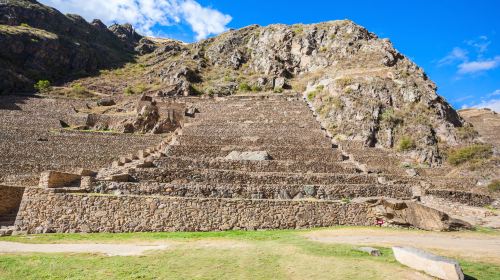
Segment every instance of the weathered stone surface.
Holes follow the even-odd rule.
[[[98,99],[97,104],[99,106],[112,106],[116,104],[114,100],[110,98],[103,98],[99,100]]]
[[[397,261],[407,266],[417,270],[423,271],[430,275],[440,279],[451,280],[464,280],[464,275],[460,266],[457,261],[453,260],[426,252],[425,251],[410,247],[392,247],[394,255]]]
[[[25,188],[19,187],[8,186],[0,185],[0,216],[12,213],[13,211],[17,211],[22,199]]]
[[[393,199],[379,199],[377,200],[371,200],[372,204],[372,209],[377,217],[383,218],[387,222],[391,224],[409,226],[413,226],[421,229],[437,231],[445,231],[463,228],[471,228],[471,225],[467,222],[449,217],[446,213],[429,207],[413,201],[400,201]]]
[[[232,151],[232,152],[228,154],[225,158],[225,159],[232,160],[241,160],[260,161],[268,160],[272,159],[270,155],[265,151],[247,151],[243,152],[237,151]]]
[[[355,203],[345,204],[329,201],[320,202],[302,201],[262,200],[200,199],[194,199],[142,196],[102,196],[75,194],[51,193],[44,189],[32,188],[26,190],[25,195],[18,214],[20,218],[16,222],[16,231],[25,231],[29,233],[42,232],[125,232],[150,231],[206,231],[240,229],[252,230],[263,229],[306,228],[318,226],[349,225],[370,225],[373,217],[368,216],[368,205]]]
[[[39,187],[48,188],[56,188],[70,186],[80,182],[81,175],[62,172],[54,171],[46,171],[42,172],[40,176]]]

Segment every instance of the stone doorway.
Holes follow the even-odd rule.
[[[24,191],[24,187],[4,186],[0,184],[0,229],[4,229],[8,228],[13,227],[15,222],[18,211],[23,197]]]

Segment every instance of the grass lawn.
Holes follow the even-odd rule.
[[[383,257],[372,257],[355,250],[356,246],[327,244],[311,241],[301,235],[308,231],[281,230],[283,231],[240,231],[193,233],[137,233],[115,234],[57,234],[0,238],[0,241],[12,241],[30,243],[74,243],[81,242],[104,243],[123,243],[164,242],[176,244],[164,251],[154,251],[141,256],[111,257],[94,254],[10,254],[0,255],[0,279],[422,279],[420,274],[397,263],[394,258],[390,249],[380,247]],[[500,265],[459,260],[465,272],[472,279],[500,279]]]

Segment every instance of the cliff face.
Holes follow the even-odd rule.
[[[0,1],[0,92],[23,91],[30,91],[37,80],[44,79],[55,81],[65,78],[86,75],[102,68],[119,66],[132,59],[133,46],[129,38],[119,37],[98,20],[88,24],[82,17],[75,15],[64,15],[52,8],[43,5],[35,1],[21,0]],[[138,41],[138,35],[132,30],[132,39]]]
[[[0,3],[0,86],[3,92],[15,89],[29,89],[37,79],[58,80],[72,75],[90,73],[98,69],[119,65],[130,59],[133,49],[138,56],[137,61],[117,70],[102,72],[97,76],[77,80],[85,87],[104,94],[145,93],[165,96],[211,94],[228,95],[244,91],[292,91],[302,93],[314,107],[325,126],[339,140],[354,140],[362,142],[365,146],[393,148],[416,161],[433,165],[442,162],[440,148],[464,144],[472,139],[459,138],[458,129],[468,125],[444,99],[436,94],[436,86],[419,67],[397,51],[387,39],[380,39],[374,34],[349,20],[335,21],[306,25],[273,25],[262,27],[255,25],[221,34],[216,37],[191,44],[170,40],[146,39],[136,34],[130,25],[107,27],[98,20],[88,23],[76,15],[64,15],[35,1],[9,0]]]

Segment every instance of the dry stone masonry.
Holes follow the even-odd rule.
[[[301,228],[338,225],[374,225],[377,218],[396,219],[394,225],[414,226],[434,230],[449,230],[465,225],[450,219],[445,214],[415,202],[404,203],[397,200],[408,201],[415,197],[415,189],[421,182],[404,174],[391,174],[382,180],[380,174],[363,171],[325,132],[300,96],[279,94],[259,95],[255,94],[229,97],[201,98],[183,98],[186,105],[186,119],[180,128],[167,136],[157,145],[123,157],[95,174],[85,169],[73,174],[50,171],[42,174],[39,187],[26,188],[15,225],[15,231],[31,233],[66,232],[200,231]],[[387,207],[387,203],[373,203],[383,197],[396,200],[392,205],[412,205],[406,210]],[[421,222],[422,216],[432,215],[438,218],[431,223]]]

